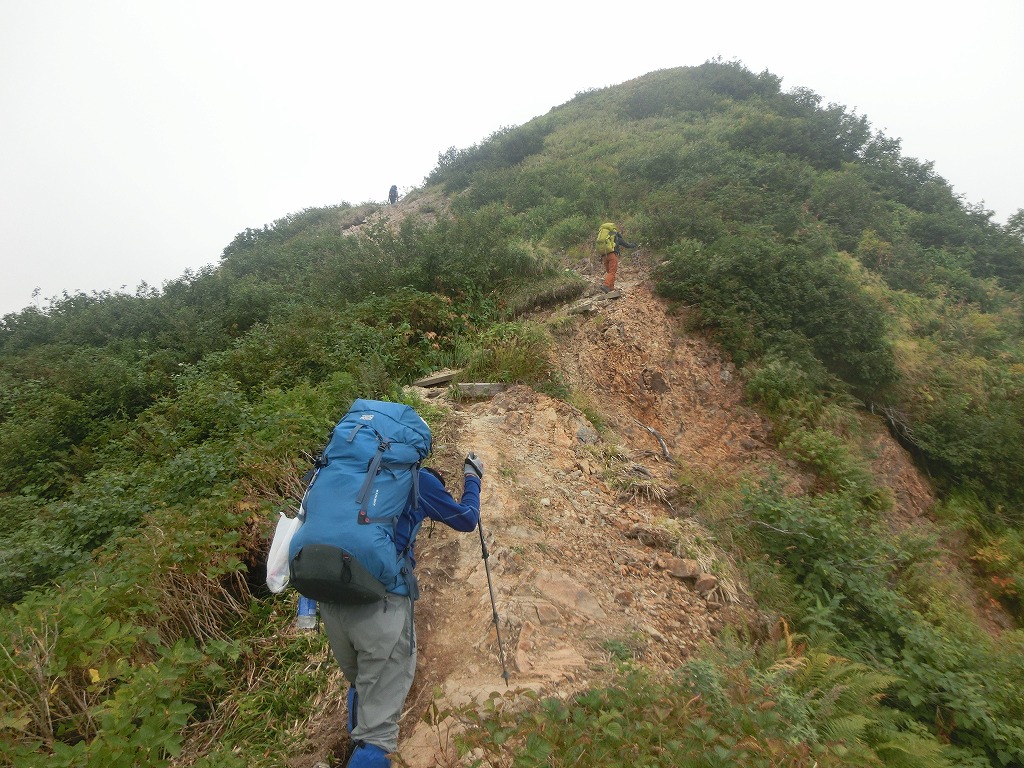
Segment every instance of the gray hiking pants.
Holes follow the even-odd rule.
[[[411,598],[390,594],[385,599],[374,604],[353,606],[320,603],[320,612],[332,651],[349,683],[355,686],[358,697],[356,725],[352,733],[353,740],[369,742],[390,752],[397,751],[401,711],[414,679],[416,664],[416,654],[413,642],[413,611]]]

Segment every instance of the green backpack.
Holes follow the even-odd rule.
[[[615,235],[617,231],[614,223],[605,223],[601,225],[595,244],[597,252],[599,256],[604,256],[612,252],[615,247]]]

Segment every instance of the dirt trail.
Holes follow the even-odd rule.
[[[687,536],[702,533],[671,495],[679,465],[726,472],[767,459],[778,460],[764,444],[766,425],[743,404],[732,366],[708,343],[679,333],[679,323],[629,269],[620,284],[624,296],[610,301],[600,296],[554,313],[555,326],[562,329],[555,360],[571,387],[590,401],[587,412],[600,414],[601,430],[579,409],[520,385],[485,401],[459,407],[459,451],[477,450],[486,464],[482,511],[511,687],[567,695],[593,685],[612,671],[611,650],[631,652],[647,666],[675,668],[727,622],[756,623],[759,619],[737,582],[722,577],[709,593],[696,592],[696,573],[682,579],[679,569]],[[444,693],[438,708],[457,706],[504,690],[480,540],[437,528],[431,538],[421,535],[420,670],[403,730],[402,757],[413,768],[445,764],[446,731],[419,720],[436,688]],[[674,536],[658,524],[677,515]],[[715,555],[704,549],[705,565]]]
[[[448,438],[441,468],[452,472],[463,453],[474,449],[485,461],[482,514],[510,685],[562,697],[598,684],[615,670],[611,654],[628,652],[648,667],[674,669],[729,622],[764,628],[764,622],[731,570],[728,554],[711,550],[708,535],[688,514],[687,500],[675,492],[681,473],[757,473],[769,464],[786,470],[795,489],[806,481],[767,444],[769,424],[742,403],[742,390],[729,359],[699,335],[684,333],[682,324],[651,291],[643,273],[627,261],[620,273],[621,299],[606,299],[599,294],[546,314],[556,332],[555,364],[597,425],[581,409],[518,385],[488,400],[455,405],[456,433]],[[417,678],[402,723],[401,757],[410,768],[456,765],[451,746],[453,722],[432,726],[422,720],[437,690],[440,711],[505,691],[479,537],[438,526],[419,535],[417,568],[423,596],[416,607],[419,657]],[[880,435],[895,498],[917,517],[931,504],[926,488],[896,445]],[[345,727],[340,692],[318,723],[325,747],[338,755]]]

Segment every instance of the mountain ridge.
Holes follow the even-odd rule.
[[[526,125],[500,130],[477,146],[443,153],[432,176],[398,203],[308,209],[236,236],[217,267],[135,295],[76,295],[2,319],[0,334],[0,507],[10,528],[2,550],[1,764],[227,767],[296,761],[303,766],[342,747],[340,682],[321,635],[294,632],[294,595],[270,596],[261,577],[271,523],[301,497],[303,476],[324,433],[354,396],[411,400],[434,428],[438,466],[457,469],[469,448],[489,452],[485,514],[509,660],[519,681],[571,697],[538,700],[499,691],[486,719],[459,702],[500,680],[476,543],[436,532],[422,540],[424,577],[440,598],[440,613],[422,603],[424,666],[403,729],[410,756],[430,740],[418,717],[473,723],[463,747],[491,766],[584,762],[598,750],[612,763],[685,763],[690,750],[726,765],[1003,766],[1024,764],[1024,654],[1018,622],[1024,585],[1020,468],[1024,463],[1024,352],[1020,334],[1024,249],[1019,224],[997,227],[982,208],[963,206],[946,182],[856,115],[804,91],[782,93],[776,76],[712,61],[700,67],[663,71],[577,98]],[[619,297],[597,295],[593,235],[610,218],[642,246],[636,259],[623,259]],[[401,386],[437,369],[459,369],[464,382],[498,381],[507,389],[490,400],[455,399],[451,406]],[[447,645],[452,625],[469,633],[469,650]]]

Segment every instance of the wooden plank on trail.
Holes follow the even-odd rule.
[[[471,397],[489,397],[504,391],[509,385],[502,383],[459,383],[455,385],[459,390],[461,394]]]
[[[433,373],[418,380],[413,382],[414,386],[425,387],[430,387],[450,383],[453,379],[460,371],[458,370],[446,370]]]

